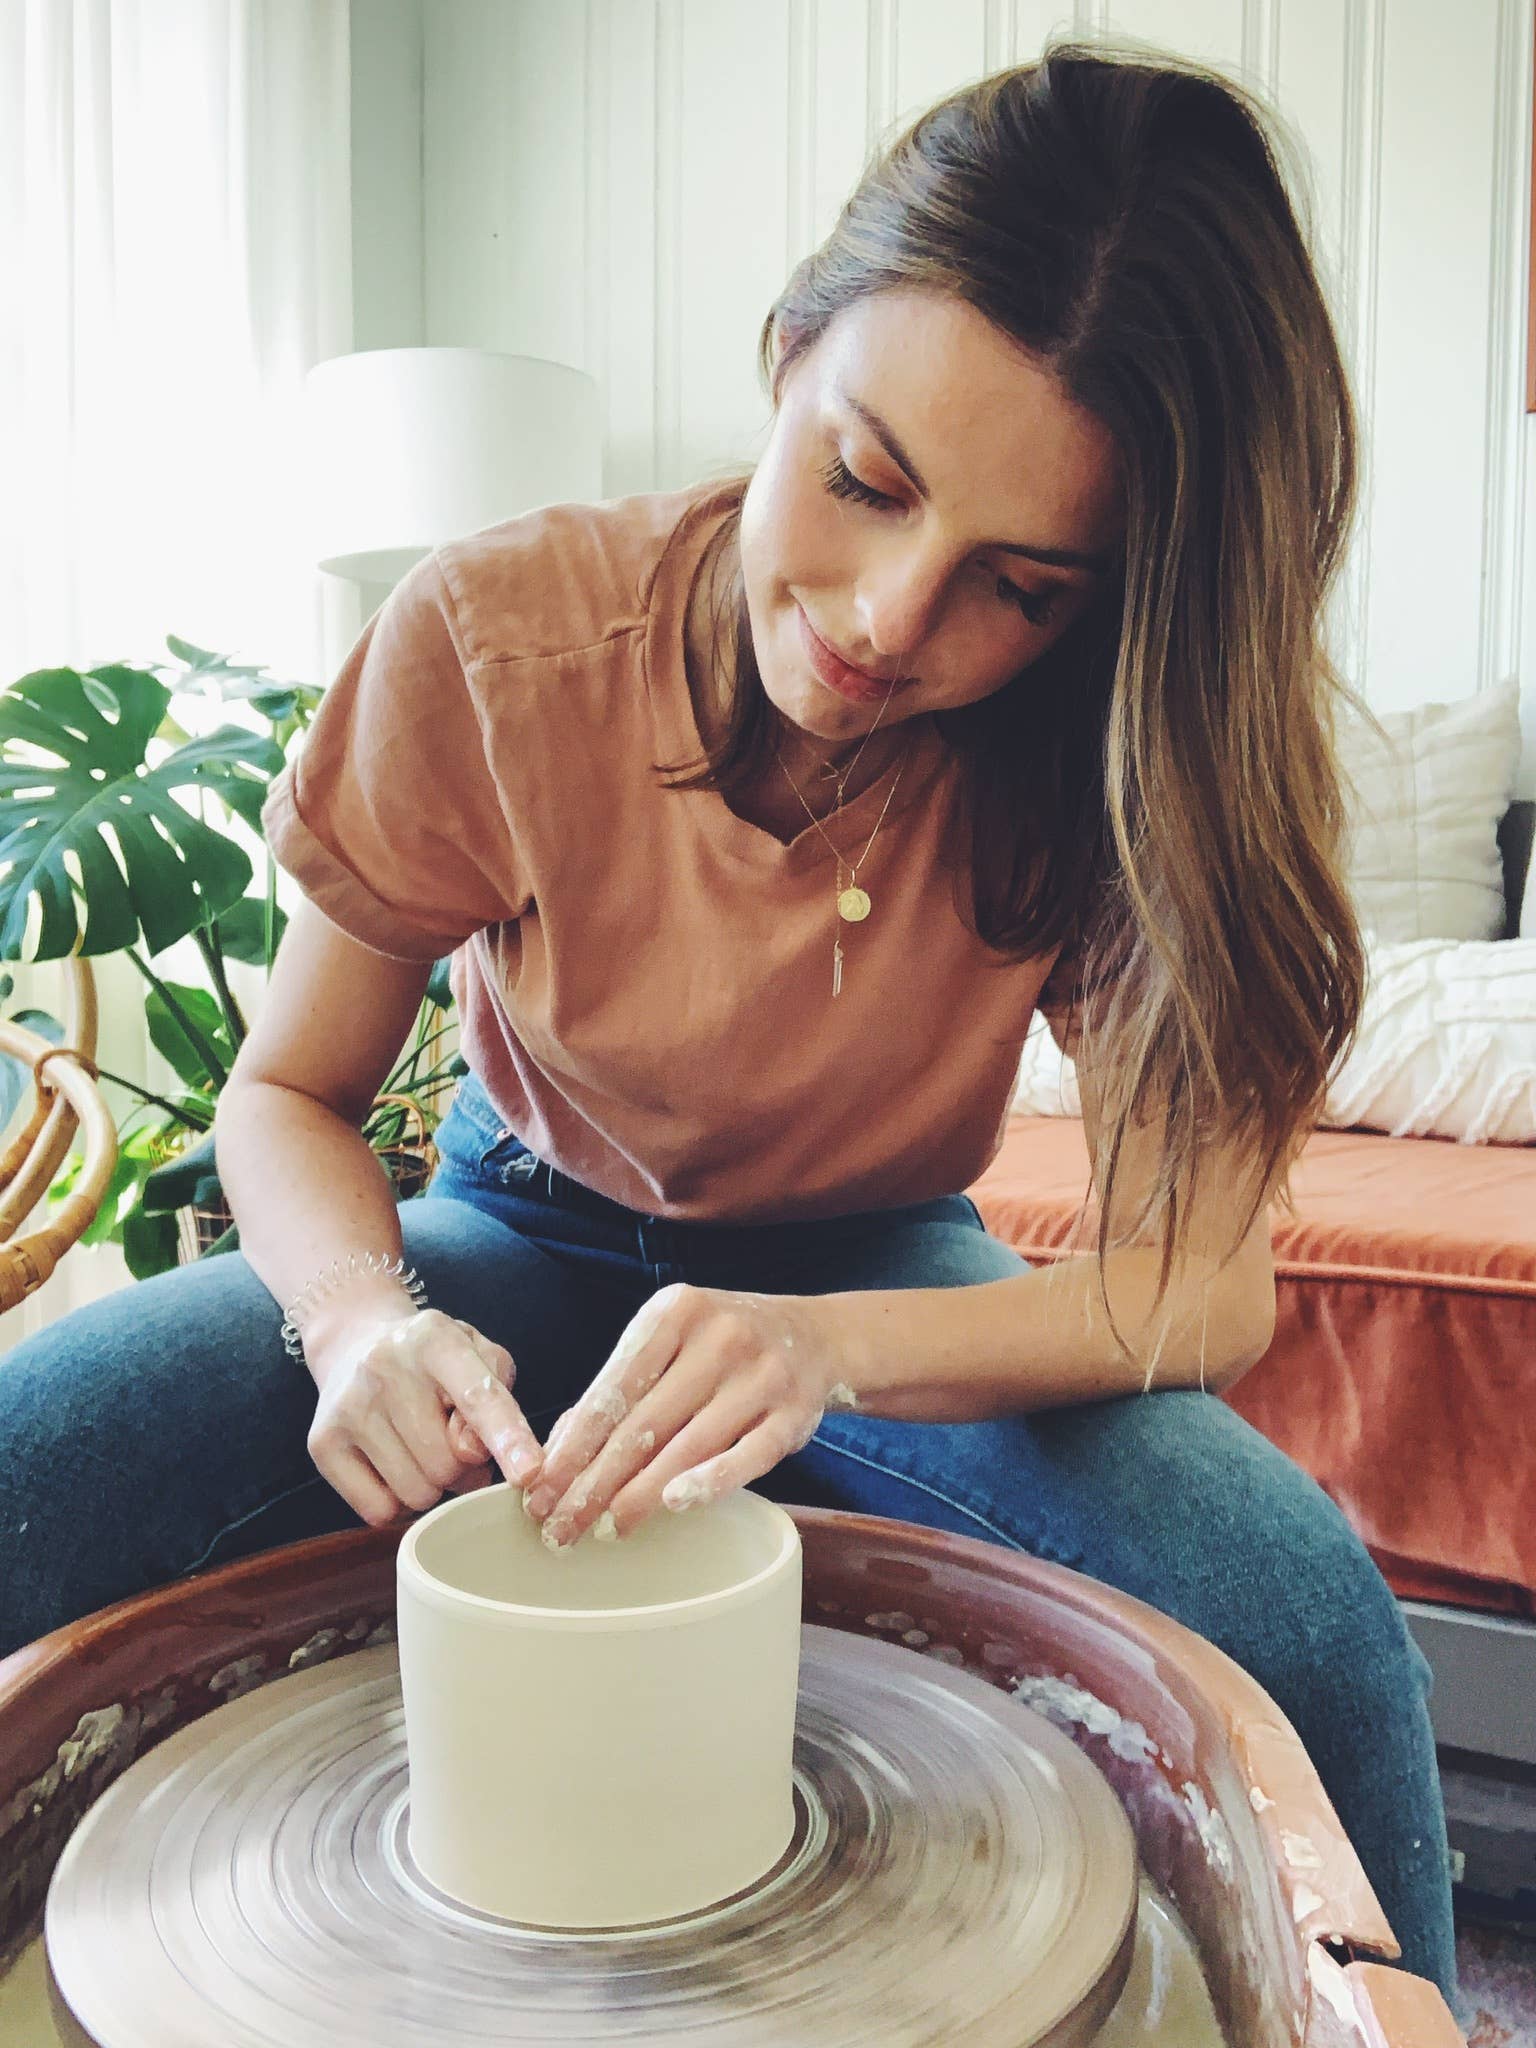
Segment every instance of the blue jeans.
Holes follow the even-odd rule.
[[[840,1411],[753,1489],[784,1502],[850,1510],[947,1529],[1059,1562],[1133,1594],[1214,1641],[1267,1688],[1302,1738],[1402,1945],[1405,1966],[1436,1981],[1454,2003],[1454,1952],[1445,1826],[1426,1700],[1430,1673],[1369,1555],[1320,1487],[1215,1396],[1171,1390],[977,1422],[915,1423]],[[77,1311],[0,1360],[0,1655],[105,1603],[255,1552],[361,1522],[310,1461],[305,1443],[316,1400],[311,1376],[282,1349],[278,1306],[238,1253],[179,1269]],[[468,1080],[437,1135],[443,1162],[427,1194],[401,1209],[405,1249],[437,1306],[468,1320],[513,1354],[518,1400],[539,1436],[581,1395],[641,1302],[667,1282],[793,1294],[980,1284],[1025,1270],[964,1195],[824,1221],[750,1226],[675,1222],[632,1211],[568,1179],[501,1131],[483,1090]]]

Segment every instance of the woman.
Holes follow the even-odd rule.
[[[1316,1114],[1360,1003],[1361,947],[1339,874],[1340,801],[1328,742],[1336,684],[1318,624],[1355,502],[1355,425],[1334,332],[1257,107],[1196,67],[1067,44],[941,101],[868,172],[825,244],[798,267],[762,329],[773,434],[755,469],[683,491],[544,510],[444,546],[409,574],[365,629],[267,810],[268,837],[306,895],[218,1113],[218,1161],[245,1247],[79,1312],[11,1356],[0,1472],[10,1594],[5,1648],[130,1591],[314,1532],[389,1521],[505,1475],[553,1544],[629,1535],[647,1516],[736,1488],[918,1521],[1048,1556],[1133,1592],[1218,1642],[1270,1690],[1306,1742],[1414,1968],[1455,1996],[1446,1846],[1420,1658],[1377,1571],[1326,1496],[1215,1397],[1266,1350],[1275,1313],[1266,1209]],[[1097,1249],[1040,1272],[988,1235],[964,1192],[994,1155],[1025,1031],[1037,1006],[1078,1059],[1103,1216]],[[431,960],[452,949],[470,1073],[439,1135],[443,1164],[428,1195],[397,1210],[358,1127],[414,1016]]]

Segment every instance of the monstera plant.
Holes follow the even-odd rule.
[[[284,683],[171,636],[165,644],[181,666],[162,679],[167,663],[33,670],[0,695],[0,960],[122,955],[142,977],[148,1034],[177,1079],[163,1094],[104,1068],[102,1076],[129,1096],[116,1175],[86,1241],[114,1238],[139,1278],[175,1263],[183,1237],[176,1213],[187,1208],[218,1217],[222,1204],[211,1132],[217,1100],[248,1027],[228,974],[232,960],[270,969],[283,926],[274,865],[263,850],[260,881],[234,821],[260,837],[260,812],[273,778],[305,730],[321,693],[311,685]],[[364,1128],[403,1194],[424,1178],[440,1097],[464,1067],[446,1048],[453,1040],[445,963],[438,964],[405,1051]],[[199,982],[171,978],[156,962],[182,940],[192,940],[202,970]],[[246,716],[198,736],[176,714],[210,702]],[[214,1228],[213,1246],[233,1243],[233,1230]]]

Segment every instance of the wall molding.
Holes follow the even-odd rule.
[[[687,313],[682,301],[682,143],[686,113],[684,86],[684,0],[655,0],[655,286],[653,310],[656,405],[653,427],[653,472],[659,489],[674,489],[680,481],[684,443],[681,338]]]
[[[606,451],[612,435],[608,310],[611,240],[609,197],[610,166],[611,68],[603,0],[585,0],[583,29],[585,134],[582,139],[583,350],[581,366],[596,380],[603,416],[603,446]]]
[[[788,0],[787,14],[786,177],[786,243],[783,266],[785,279],[819,241],[816,217],[817,163],[817,89],[818,83],[817,0]]]
[[[1476,672],[1478,690],[1491,689],[1519,674],[1524,580],[1526,412],[1525,397],[1526,302],[1518,284],[1524,278],[1529,226],[1533,17],[1531,0],[1498,0],[1493,149],[1493,173],[1482,543],[1483,576]]]
[[[894,137],[899,91],[899,0],[866,0],[866,154],[871,156]]]
[[[1277,101],[1280,63],[1281,0],[1242,0],[1241,43],[1241,59],[1243,70],[1272,103]]]
[[[1346,0],[1342,102],[1342,173],[1338,244],[1340,259],[1336,284],[1342,299],[1346,355],[1360,426],[1357,516],[1337,588],[1337,626],[1331,652],[1348,681],[1362,687],[1371,580],[1371,506],[1375,487],[1370,425],[1374,412],[1379,294],[1383,113],[1387,0]]]

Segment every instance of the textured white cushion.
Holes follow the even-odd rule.
[[[1358,1041],[1329,1091],[1327,1121],[1335,1126],[1374,1128],[1395,1135],[1437,1135],[1469,1142],[1536,1142],[1536,938],[1498,942],[1425,941],[1378,944],[1370,949],[1367,997]]]
[[[1043,1015],[1037,1012],[1025,1038],[1013,1106],[1016,1112],[1040,1115],[1081,1116],[1082,1110],[1074,1062],[1061,1053]]]
[[[1484,942],[1448,941],[1374,942],[1369,946],[1366,1000],[1356,1043],[1330,1088],[1324,1120],[1327,1126],[1377,1129],[1393,1135],[1430,1135],[1470,1142],[1536,1142],[1536,938]],[[1042,1018],[1036,1016],[1025,1044],[1014,1108],[1033,1114],[1079,1115],[1082,1111],[1073,1063],[1061,1055]]]
[[[1380,716],[1387,743],[1361,721],[1348,720],[1339,738],[1339,759],[1352,786],[1349,880],[1363,927],[1383,940],[1496,939],[1504,929],[1503,877],[1496,835],[1499,822],[1512,799],[1520,749],[1519,686],[1511,683],[1453,704],[1431,704]]]

